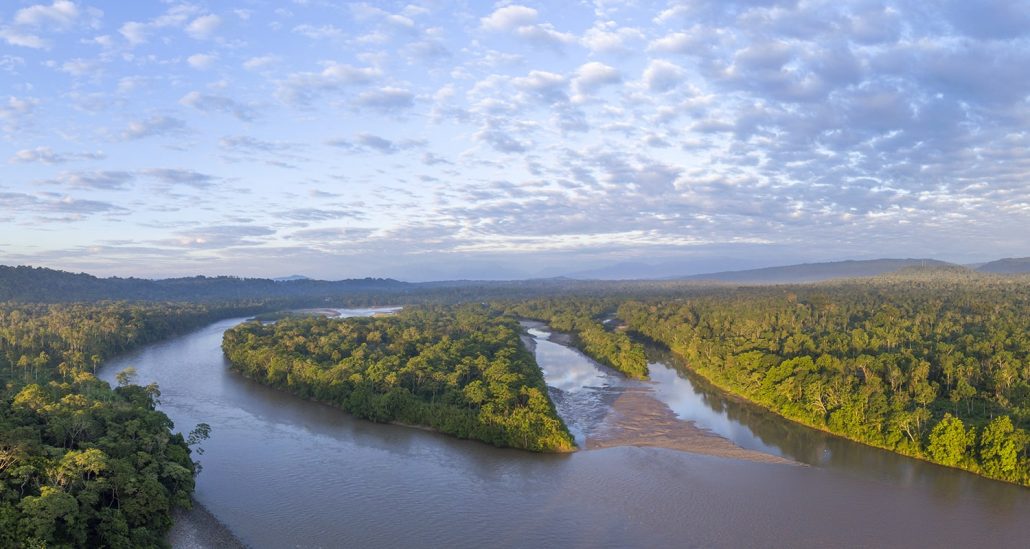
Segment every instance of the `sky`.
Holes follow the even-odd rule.
[[[815,261],[888,257],[929,257],[965,263],[1030,254],[1030,1],[644,1],[484,2],[176,1],[2,0],[0,9],[0,263],[36,265],[103,275],[162,277],[193,275],[283,276],[294,274],[330,279],[381,275],[411,281],[462,278],[508,279],[565,275],[662,276]]]

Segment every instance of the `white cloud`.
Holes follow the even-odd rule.
[[[627,43],[644,40],[644,35],[639,29],[626,27],[618,27],[615,22],[609,21],[603,23],[599,23],[587,30],[581,39],[581,43],[593,52],[601,54],[620,53],[626,54],[631,52]]]
[[[364,92],[360,94],[355,102],[358,106],[370,108],[383,112],[392,112],[406,109],[412,107],[414,103],[414,94],[408,90],[395,87],[385,87]]]
[[[125,188],[134,181],[134,175],[130,172],[118,170],[105,170],[103,171],[73,172],[64,172],[58,175],[56,179],[38,182],[42,184],[46,184],[88,189],[119,190]]]
[[[24,128],[29,122],[35,111],[36,107],[40,104],[39,100],[33,97],[21,97],[9,96],[6,102],[0,102],[0,126],[4,131],[11,132],[17,131]]]
[[[372,67],[355,67],[351,65],[332,62],[325,65],[321,72],[300,72],[290,74],[285,80],[278,83],[277,96],[283,101],[294,105],[303,106],[308,105],[320,94],[326,92],[337,91],[344,87],[365,85],[373,82],[383,75],[380,70]]]
[[[212,67],[217,59],[217,56],[213,54],[195,54],[187,57],[187,63],[193,68],[200,70],[206,70]]]
[[[324,25],[318,26],[307,24],[302,24],[293,28],[293,32],[314,40],[331,39],[338,39],[344,37],[344,31],[333,25]]]
[[[481,19],[481,25],[485,30],[510,31],[525,26],[533,24],[537,19],[539,13],[535,9],[520,5],[510,5],[496,10],[489,16]]]
[[[60,69],[61,71],[74,76],[83,76],[88,74],[95,73],[98,69],[98,61],[79,58],[74,58],[61,64]]]
[[[14,20],[18,25],[35,26],[52,25],[58,28],[70,28],[81,14],[75,3],[67,0],[56,0],[50,6],[42,5],[35,5],[18,10],[15,15]]]
[[[51,43],[37,35],[9,27],[0,27],[0,37],[7,43],[14,46],[24,47],[36,49],[44,49],[49,47]]]
[[[147,42],[147,25],[139,22],[130,21],[123,24],[119,29],[119,33],[132,45],[138,45]]]
[[[133,140],[142,139],[147,137],[156,136],[182,132],[186,127],[185,122],[177,118],[161,115],[156,115],[140,120],[131,121],[121,135],[124,140]]]
[[[615,84],[621,82],[621,74],[616,68],[599,62],[594,61],[582,65],[577,69],[575,77],[572,84],[574,93],[578,96],[583,96],[591,94],[603,86]]]
[[[105,158],[104,154],[100,152],[92,153],[58,153],[49,147],[42,146],[34,148],[18,150],[9,160],[10,163],[31,163],[54,164],[61,164],[77,160],[99,160]]]
[[[536,45],[555,48],[559,48],[576,42],[576,38],[573,34],[556,30],[554,26],[549,23],[533,25],[519,27],[516,32],[518,36]]]
[[[216,15],[210,14],[195,18],[186,28],[187,34],[196,39],[206,39],[210,38],[221,24],[221,18]]]
[[[192,107],[203,112],[220,112],[230,114],[243,121],[250,121],[254,119],[255,115],[253,109],[241,104],[229,97],[203,94],[194,90],[180,99],[179,103],[183,105]]]
[[[243,67],[248,70],[259,70],[268,67],[281,61],[281,57],[276,55],[264,55],[262,56],[257,56],[249,58],[243,63]]]
[[[682,67],[667,61],[658,59],[660,60],[652,60],[644,71],[643,75],[643,79],[648,89],[653,92],[666,92],[676,87],[683,79],[686,73]]]

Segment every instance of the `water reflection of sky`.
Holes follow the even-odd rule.
[[[394,306],[392,307],[351,308],[340,308],[332,309],[339,313],[340,318],[355,317],[365,317],[372,316],[376,314],[387,314],[396,312],[404,308],[400,306]]]
[[[547,385],[568,393],[572,393],[594,388],[609,386],[613,380],[610,376],[601,371],[588,359],[579,353],[565,346],[552,342],[547,339],[551,334],[547,331],[532,327],[529,332],[536,340],[536,358],[543,371]]]
[[[765,444],[746,426],[728,417],[725,409],[718,411],[711,408],[703,396],[688,379],[681,377],[677,371],[661,363],[650,363],[649,368],[655,397],[669,407],[682,420],[694,421],[697,426],[710,430],[732,441],[743,448],[761,451],[777,455],[784,455],[778,448]]]
[[[577,444],[582,448],[585,444],[587,435],[595,430],[603,421],[608,412],[608,406],[603,399],[611,386],[620,380],[597,368],[592,361],[577,351],[548,340],[551,332],[538,328],[532,328],[527,331],[535,340],[537,361],[540,366],[559,415],[567,425]]]

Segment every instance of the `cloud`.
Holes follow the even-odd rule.
[[[177,118],[160,115],[154,115],[145,119],[130,122],[121,135],[122,139],[127,140],[136,140],[149,137],[179,133],[183,132],[187,126],[183,120]]]
[[[213,66],[217,59],[217,55],[209,54],[195,54],[187,57],[187,63],[193,68],[200,70],[207,70]]]
[[[199,7],[189,4],[173,4],[161,15],[147,22],[128,21],[119,26],[119,33],[134,47],[147,42],[151,34],[164,28],[185,28],[191,17],[195,16],[199,11]],[[196,17],[186,30],[192,35],[196,34],[195,38],[205,38],[204,34],[215,29],[221,20],[216,16]]]
[[[382,112],[394,112],[404,110],[410,108],[414,105],[414,94],[408,90],[389,86],[363,92],[359,94],[355,102],[358,107],[369,108]]]
[[[183,105],[192,107],[203,112],[219,112],[232,115],[242,121],[248,122],[253,120],[255,116],[254,110],[247,106],[243,105],[228,97],[203,94],[196,91],[187,94],[180,99],[179,103]]]
[[[306,24],[302,24],[293,28],[293,32],[314,40],[335,39],[341,39],[344,35],[344,31],[336,26],[328,25],[317,26]]]
[[[578,96],[583,96],[591,94],[604,86],[616,84],[621,81],[621,75],[619,71],[613,67],[594,61],[582,65],[577,69],[575,78],[573,80],[572,85],[574,93]]]
[[[31,149],[23,149],[16,152],[9,160],[10,163],[31,163],[54,164],[61,164],[78,160],[101,160],[107,157],[102,152],[90,153],[57,153],[49,147],[42,146]]]
[[[395,154],[404,151],[425,147],[427,142],[423,140],[403,139],[405,140],[395,141],[376,135],[368,133],[360,133],[353,140],[341,139],[336,139],[325,142],[328,145],[344,149],[358,151],[373,151],[384,154]]]
[[[87,189],[116,190],[124,189],[136,179],[132,173],[125,171],[90,171],[86,172],[65,172],[58,175],[56,179],[40,181],[39,183]]]
[[[565,46],[576,42],[576,36],[570,33],[558,31],[553,25],[549,23],[544,24],[530,25],[519,27],[516,31],[516,35],[537,46],[552,48],[559,51]]]
[[[586,31],[580,40],[581,44],[595,53],[602,54],[618,54],[627,55],[631,53],[628,43],[644,40],[644,33],[635,28],[620,27],[613,21],[599,22]]]
[[[12,18],[13,26],[0,26],[0,37],[10,45],[38,49],[46,49],[52,46],[51,42],[38,34],[42,31],[65,32],[84,22],[88,27],[99,27],[100,10],[93,8],[80,9],[75,3],[67,0],[56,0],[50,5],[38,4],[19,9]]]
[[[539,13],[535,9],[520,5],[511,5],[497,9],[487,17],[481,18],[480,23],[481,28],[487,31],[506,33],[510,33],[535,45],[557,49],[577,41],[576,37],[572,34],[559,31],[550,23],[537,23]]]
[[[307,106],[322,93],[338,91],[346,87],[366,85],[376,81],[382,74],[380,70],[370,67],[355,67],[350,65],[331,62],[326,64],[324,69],[319,72],[299,72],[290,74],[286,79],[278,83],[277,95],[280,100],[295,106]]]
[[[21,131],[30,124],[36,109],[40,102],[39,100],[33,97],[21,97],[9,96],[6,101],[0,100],[0,128],[9,133]]]
[[[9,27],[0,26],[0,37],[7,43],[13,46],[23,47],[35,49],[44,49],[50,47],[50,43],[46,40],[35,34]]]
[[[196,188],[207,188],[213,185],[217,179],[209,175],[186,169],[173,169],[164,168],[160,169],[147,169],[142,171],[143,174],[156,180],[165,185],[184,185]]]
[[[148,34],[148,27],[145,23],[130,21],[123,24],[119,29],[119,33],[132,45],[138,45],[146,42]]]
[[[280,212],[276,212],[276,216],[281,218],[304,222],[315,221],[332,221],[344,219],[364,219],[365,215],[358,210],[342,209],[299,208],[298,208]]]
[[[535,9],[520,5],[510,5],[496,10],[489,16],[481,19],[481,27],[487,30],[500,31],[510,31],[524,26],[533,24],[537,19],[539,13]]]
[[[191,22],[185,29],[188,35],[195,39],[202,40],[210,38],[221,24],[221,18],[216,15],[211,14],[198,17]]]
[[[240,136],[228,136],[220,139],[219,143],[220,147],[231,151],[242,152],[281,152],[295,149],[299,146],[294,143],[279,142],[267,141],[248,136],[238,135]]]
[[[510,132],[499,127],[493,127],[488,125],[475,134],[475,138],[488,144],[494,149],[499,152],[512,154],[517,153],[525,153],[528,149],[528,145],[512,136]]]
[[[15,13],[14,22],[20,25],[37,26],[52,25],[59,28],[70,28],[81,14],[75,3],[67,0],[56,0],[49,6],[40,4],[20,9]]]
[[[35,194],[0,192],[0,211],[20,212],[25,213],[29,212],[45,216],[48,221],[66,222],[79,221],[96,214],[123,215],[129,214],[129,210],[111,203],[100,201],[77,199],[70,196],[56,193],[41,193]]]
[[[254,71],[266,68],[281,61],[281,57],[276,55],[265,55],[261,56],[256,56],[248,59],[242,64],[245,69]]]
[[[64,62],[60,66],[60,70],[73,76],[96,75],[99,65],[97,61],[79,58],[75,58]]]
[[[261,238],[273,235],[277,232],[269,227],[247,225],[214,225],[176,232],[174,238],[161,241],[155,243],[176,247],[196,249],[216,249],[240,246],[253,246],[263,243]]]
[[[653,92],[666,92],[678,86],[685,76],[685,72],[682,67],[667,61],[658,59],[651,61],[643,73],[643,80],[649,90]]]

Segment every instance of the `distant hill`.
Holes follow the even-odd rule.
[[[371,278],[334,281],[320,281],[305,279],[276,282],[270,279],[242,278],[225,276],[213,277],[203,276],[157,280],[134,278],[100,278],[84,273],[73,273],[45,268],[0,266],[0,301],[46,302],[113,300],[211,301],[280,298],[314,299],[360,292],[391,291],[403,291],[411,285],[396,280]]]
[[[302,275],[289,275],[291,276],[279,277],[271,279],[276,282],[289,282],[301,280],[311,280],[310,278]]]
[[[950,267],[954,264],[931,259],[877,259],[873,260],[850,260],[834,262],[812,263],[736,271],[728,271],[693,275],[679,278],[685,280],[706,280],[752,284],[779,284],[813,282],[841,278],[869,277],[894,272],[907,267]]]
[[[1030,257],[1024,257],[1022,258],[1006,258],[986,263],[979,266],[977,270],[981,272],[1000,274],[1030,273]]]

